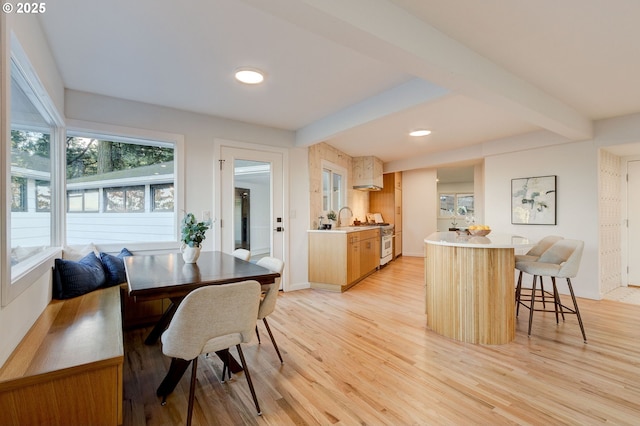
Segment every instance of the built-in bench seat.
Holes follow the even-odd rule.
[[[124,357],[120,292],[119,286],[97,290],[81,296],[65,300],[52,300],[0,370],[0,425],[21,425],[40,424],[55,425],[94,425],[122,425],[123,377],[123,365]]]

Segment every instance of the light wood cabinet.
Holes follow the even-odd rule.
[[[394,231],[395,235],[393,256],[394,258],[402,254],[402,172],[383,174],[383,190],[370,193],[370,203],[369,208],[370,212],[374,212],[381,213],[384,221],[394,225]]]
[[[380,232],[377,228],[352,232],[314,231],[309,233],[309,281],[312,288],[318,288],[336,291],[344,291],[351,287],[378,268],[380,255]]]

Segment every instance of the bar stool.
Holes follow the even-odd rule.
[[[543,238],[532,248],[524,255],[515,255],[516,266],[519,262],[530,261],[537,261],[540,256],[556,242],[564,238],[560,236],[551,235]],[[519,313],[519,301],[521,301],[521,295],[523,271],[520,270],[516,288],[515,298],[516,306],[516,317]],[[545,294],[550,294],[545,291],[541,280],[541,291],[543,306],[546,306],[546,301]]]
[[[577,275],[585,242],[578,240],[561,239],[555,243],[540,256],[537,261],[525,261],[517,262],[516,269],[534,276],[529,307],[521,299],[517,300],[517,304],[527,307],[530,311],[529,316],[528,337],[531,333],[533,316],[533,311],[551,312],[555,313],[557,324],[559,320],[559,313],[565,321],[565,314],[576,314],[584,341],[587,342],[585,331],[572,286],[571,279]],[[539,309],[535,308],[535,301],[541,301],[541,297],[536,297],[536,283],[539,276],[541,281],[544,276],[551,277],[553,289],[554,310]],[[569,289],[573,304],[572,308],[562,304],[556,285],[556,278],[565,278]]]

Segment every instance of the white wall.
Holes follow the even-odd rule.
[[[403,217],[402,221],[403,229],[403,256],[424,256],[424,239],[432,233],[437,231],[437,181],[437,169],[420,169],[403,172],[402,190],[403,194]]]
[[[598,209],[597,150],[593,141],[570,143],[545,148],[485,157],[485,183],[486,223],[490,225],[494,231],[521,235],[536,241],[547,235],[559,235],[565,238],[584,240],[585,248],[578,276],[572,281],[577,296],[600,299],[598,276]],[[511,225],[511,178],[557,175],[557,225]],[[563,280],[558,280],[559,292],[568,293]]]

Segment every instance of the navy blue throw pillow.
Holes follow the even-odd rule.
[[[127,249],[123,248],[119,254],[115,256],[113,255],[101,252],[100,255],[100,259],[104,268],[106,279],[105,287],[108,287],[118,285],[126,281],[126,274],[123,260],[121,258],[134,255]]]
[[[68,299],[88,293],[104,285],[106,278],[101,262],[92,251],[79,261],[75,261],[60,259],[55,259],[55,264],[53,284],[53,297],[57,299]]]

